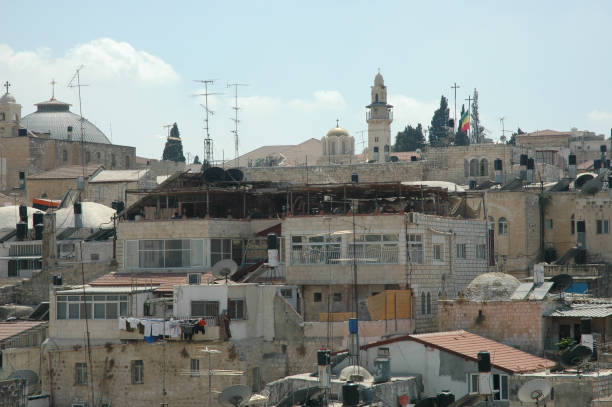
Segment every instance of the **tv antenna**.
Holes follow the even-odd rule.
[[[238,105],[238,86],[248,86],[248,84],[240,83],[232,83],[227,85],[227,87],[234,87],[234,93],[235,103],[232,108],[234,111],[234,118],[230,118],[234,123],[234,129],[230,132],[234,133],[235,153],[235,162],[234,166],[239,167],[239,147],[238,124],[239,123],[238,116],[238,112],[240,109]]]
[[[81,156],[82,174],[84,180],[85,178],[85,160],[84,137],[84,120],[82,112],[81,87],[90,85],[84,85],[80,83],[80,70],[84,68],[84,65],[80,65],[76,70],[75,73],[69,82],[67,86],[70,88],[78,88],[79,110],[80,121],[81,141],[80,139],[81,147]]]
[[[208,97],[214,95],[221,95],[221,93],[211,92],[208,91],[208,86],[213,84],[216,81],[212,79],[207,79],[203,80],[193,80],[199,83],[203,83],[205,89],[203,93],[198,93],[193,96],[204,96],[205,105],[201,105],[205,112],[204,127],[205,132],[204,145],[204,161],[209,164],[212,163],[213,159],[212,140],[210,136],[209,125],[209,116],[214,115],[213,111],[209,109],[208,102]]]

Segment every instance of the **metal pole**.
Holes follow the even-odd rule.
[[[356,201],[358,207],[358,201],[354,199],[352,203],[353,208],[352,213],[353,241],[353,288],[354,304],[355,316],[357,324],[356,346],[357,348],[356,365],[359,366],[360,362],[360,357],[359,334],[359,323],[358,300],[358,287],[357,283],[358,279],[357,272],[356,247],[356,230],[355,213],[357,208],[355,208]]]
[[[457,97],[457,88],[461,88],[455,82],[454,85],[450,87],[453,89],[454,89],[454,128],[453,130],[455,133],[457,124],[456,118],[457,116],[457,107],[456,103]]]

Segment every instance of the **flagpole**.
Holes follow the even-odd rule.
[[[471,114],[471,101],[474,99],[470,97],[472,96],[470,94],[467,99],[464,99],[468,101],[468,119],[469,123],[468,134],[468,138],[470,141],[471,142],[472,141],[472,137],[470,135],[470,131],[472,127]],[[473,132],[472,130],[472,134],[473,136]]]

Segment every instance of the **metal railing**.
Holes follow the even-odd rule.
[[[340,264],[350,264],[353,260],[353,246],[349,246],[347,255],[343,257],[340,248],[327,249],[304,246],[301,248],[292,250],[291,265],[298,265]],[[383,245],[358,245],[354,253],[356,262],[360,264],[395,264],[399,263],[399,246]]]

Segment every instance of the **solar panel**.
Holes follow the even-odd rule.
[[[521,300],[525,299],[531,290],[534,284],[535,283],[529,282],[527,283],[521,283],[519,286],[512,295],[510,299],[513,300]]]
[[[551,282],[544,282],[543,284],[538,287],[535,288],[530,296],[530,299],[541,300],[545,297],[553,285],[555,283]]]

